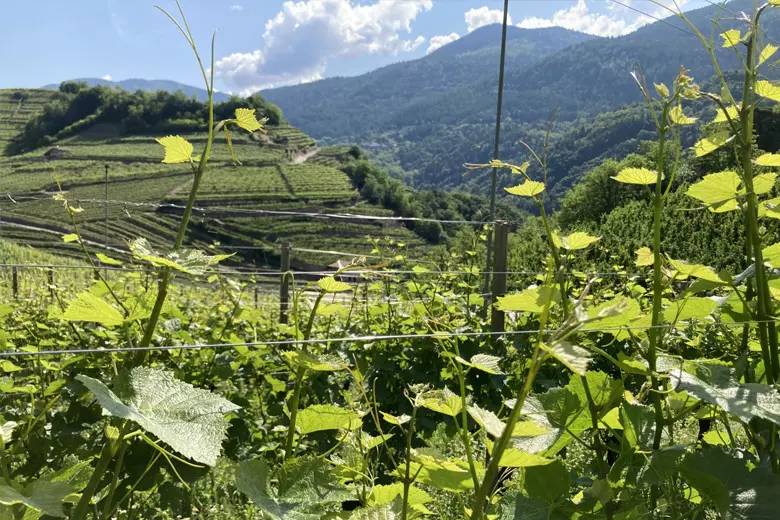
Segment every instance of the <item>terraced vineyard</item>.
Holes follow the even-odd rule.
[[[268,215],[262,211],[281,211],[366,214],[390,217],[391,211],[363,202],[346,174],[339,169],[347,152],[346,148],[315,149],[315,141],[290,125],[268,126],[268,134],[232,135],[233,149],[242,164],[234,166],[224,136],[218,139],[212,152],[211,169],[202,184],[196,206],[207,210],[195,212],[187,244],[202,247],[218,243],[229,252],[237,251],[237,261],[268,267],[277,267],[279,243],[288,241],[301,248],[369,253],[373,247],[366,236],[386,236],[413,247],[425,244],[419,237],[402,226],[384,224],[380,221],[329,221],[300,216]],[[53,197],[60,187],[84,209],[78,216],[79,227],[86,239],[96,244],[105,244],[105,173],[108,166],[108,246],[124,251],[128,240],[142,236],[154,244],[168,244],[174,238],[179,205],[184,205],[192,178],[188,166],[161,165],[162,149],[154,140],[160,135],[122,135],[113,125],[96,125],[79,134],[17,156],[0,155],[0,212],[2,237],[67,256],[79,256],[77,246],[63,242],[58,236],[73,231],[68,214]],[[0,145],[4,150],[29,120],[58,94],[52,91],[34,90],[0,90]],[[300,267],[322,267],[337,259],[333,255],[296,251],[292,265]],[[204,145],[206,134],[183,134],[197,148]]]

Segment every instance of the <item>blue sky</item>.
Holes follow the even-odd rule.
[[[211,31],[219,27],[216,56],[217,89],[245,94],[265,88],[314,80],[325,76],[358,74],[393,62],[417,58],[485,24],[501,21],[502,0],[181,0],[203,53],[207,54]],[[0,33],[5,73],[0,78],[0,88],[35,87],[77,77],[170,79],[199,86],[203,83],[188,47],[174,26],[146,0],[37,0],[33,2],[9,2],[3,6],[4,28]],[[556,25],[603,36],[626,34],[653,19],[609,0],[509,0],[512,24],[530,28]],[[661,16],[665,12],[650,0],[620,0],[620,2],[652,16]],[[705,5],[705,0],[676,0],[687,9]],[[174,0],[157,0],[164,8],[175,10]]]

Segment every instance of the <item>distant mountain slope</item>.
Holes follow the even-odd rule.
[[[465,86],[479,83],[485,79],[495,77],[498,71],[501,31],[500,24],[480,28],[421,59],[393,64],[358,77],[332,78],[312,83],[262,91],[264,98],[283,107],[286,117],[305,126],[308,133],[323,137],[335,137],[359,135],[368,132],[381,132],[405,126],[410,122],[406,114],[415,114],[418,105],[434,103],[448,92],[459,92]],[[530,30],[511,27],[508,32],[507,65],[513,68],[523,68],[568,46],[594,39],[592,36],[559,28]],[[431,114],[431,121],[436,122],[437,114]],[[462,107],[449,107],[454,111]]]
[[[422,59],[386,67],[357,78],[341,78],[262,92],[267,99],[279,105],[292,123],[325,142],[358,142],[368,146],[374,156],[418,188],[459,188],[483,192],[487,183],[478,176],[462,177],[464,162],[482,163],[491,158],[496,96],[497,62],[500,25],[481,28]],[[630,73],[639,62],[649,82],[671,82],[684,65],[699,82],[711,78],[715,70],[704,47],[679,18],[671,17],[642,28],[626,36],[611,38],[589,38],[563,29],[512,30],[504,94],[504,118],[501,147],[503,159],[522,161],[527,155],[519,140],[540,144],[548,120],[558,111],[554,140],[561,149],[553,152],[570,169],[557,171],[550,179],[552,185],[565,176],[567,186],[576,181],[571,175],[572,162],[563,156],[568,147],[591,152],[577,156],[580,165],[608,153],[631,152],[631,147],[612,142],[604,148],[559,140],[570,131],[599,115],[642,100]],[[688,12],[689,19],[708,36],[719,7],[712,6]],[[732,49],[721,49],[717,31],[714,42],[723,70],[739,68],[740,64]],[[763,27],[771,38],[780,34],[780,9],[770,9],[763,15]],[[597,123],[611,138],[620,138],[619,128],[627,121],[619,117],[613,129],[608,118]],[[733,0],[726,5],[730,11],[752,10],[753,0]],[[720,23],[726,29],[739,26],[733,14],[726,11]],[[772,79],[780,77],[779,69],[764,66],[764,73]],[[637,144],[637,132],[625,138]]]
[[[92,86],[109,86],[114,87],[118,86],[125,90],[132,92],[137,90],[152,91],[152,92],[160,90],[167,91],[172,93],[181,90],[188,96],[195,95],[199,101],[207,101],[207,93],[205,89],[200,88],[169,80],[130,79],[119,81],[111,81],[99,78],[79,78],[72,81],[85,82]],[[215,93],[214,100],[217,102],[228,100],[230,96],[224,93]],[[55,90],[59,88],[59,84],[50,84],[41,88]]]

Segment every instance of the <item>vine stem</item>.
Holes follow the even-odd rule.
[[[655,418],[655,429],[653,443],[653,450],[659,449],[661,441],[664,421],[661,396],[657,391],[659,387],[657,377],[655,376],[657,364],[657,353],[661,346],[663,336],[659,326],[663,320],[662,307],[663,289],[662,282],[661,229],[661,218],[663,206],[663,193],[662,180],[664,168],[666,135],[666,123],[668,119],[669,104],[665,103],[663,112],[658,129],[659,135],[659,143],[656,164],[657,179],[653,201],[653,293],[652,328],[649,334],[649,344],[647,354],[648,367],[651,374],[651,399],[653,403]]]
[[[503,454],[509,445],[514,429],[520,417],[524,403],[532,388],[534,381],[543,361],[541,353],[541,342],[537,342],[534,352],[532,363],[520,394],[514,407],[511,412],[501,436],[495,445],[482,484],[478,489],[476,493],[471,520],[483,520],[486,501],[493,481],[498,472],[501,455]]]
[[[460,389],[461,405],[461,424],[459,429],[466,453],[472,479],[475,490],[479,487],[480,483],[478,477],[471,447],[470,436],[468,430],[468,414],[466,398],[466,390],[464,369],[459,362],[455,361],[456,368],[458,373]],[[455,343],[455,351],[457,356],[460,357],[460,352],[456,341]]]
[[[117,455],[117,462],[116,462],[108,495],[105,498],[106,502],[103,515],[106,520],[110,519],[110,511],[111,513],[113,499],[116,492],[120,473],[125,453],[128,446],[129,445],[125,438],[128,423],[126,422],[122,426],[119,438],[117,441],[118,446]]]
[[[408,430],[406,432],[406,454],[405,473],[403,485],[403,495],[402,520],[407,520],[408,512],[410,487],[412,483],[411,474],[411,461],[412,439],[414,430],[414,426],[417,412],[417,407],[414,405]]]
[[[215,36],[212,40],[212,54],[211,81],[206,80],[208,91],[208,135],[206,145],[199,162],[182,219],[177,234],[173,250],[178,251],[182,246],[195,203],[201,181],[206,170],[214,138],[214,105],[213,101],[214,69],[213,65]],[[164,304],[167,297],[169,287],[172,277],[172,271],[170,267],[164,267],[162,271],[162,277],[158,287],[158,293],[143,336],[139,346],[143,348],[149,347]],[[190,35],[189,41],[197,58],[206,79],[206,75],[198,52]],[[189,26],[186,31],[189,33]]]
[[[306,372],[306,367],[302,364],[298,369],[296,373],[296,380],[292,398],[289,406],[290,412],[290,422],[287,434],[284,457],[287,458],[291,455],[294,447],[295,435],[295,430],[301,394],[302,394],[303,382]],[[304,333],[304,339],[307,340],[310,338],[314,320],[318,308],[323,298],[326,293],[323,291],[318,294],[310,314]],[[295,316],[296,324],[298,318],[296,309]],[[297,310],[297,299],[296,297],[295,305]],[[306,351],[305,344],[302,350]]]
[[[748,68],[744,77],[741,123],[742,139],[739,146],[741,163],[746,194],[746,214],[748,233],[755,264],[757,311],[759,323],[759,336],[768,384],[772,385],[780,373],[780,360],[778,356],[777,334],[773,326],[771,332],[767,325],[772,309],[764,263],[761,239],[758,227],[757,207],[758,203],[753,184],[752,141],[755,104],[755,88],[756,72],[754,67],[755,55],[755,32],[758,28],[758,13],[754,19],[754,33],[747,41],[747,54],[746,61]]]
[[[70,516],[71,520],[86,520],[92,498],[97,490],[98,486],[115,454],[111,441],[107,439],[102,450],[97,464],[85,489],[82,494],[80,499]]]

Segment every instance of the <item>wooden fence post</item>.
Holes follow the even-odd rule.
[[[280,322],[284,324],[288,324],[289,296],[289,277],[287,273],[290,269],[290,257],[291,243],[284,243],[281,247],[281,263],[280,270],[281,274],[280,297]]]
[[[49,287],[50,297],[53,301],[55,297],[54,278],[54,270],[51,266],[47,270],[47,280]]]
[[[491,330],[494,332],[505,332],[505,313],[499,310],[494,307],[498,297],[505,295],[507,287],[508,241],[508,224],[503,221],[497,221],[495,227],[494,256],[491,297]]]
[[[12,271],[12,287],[14,300],[18,298],[18,292],[19,288],[18,283],[18,270],[17,266],[13,266]]]

